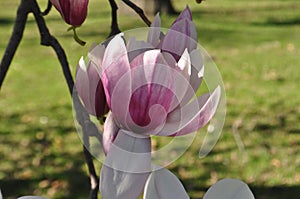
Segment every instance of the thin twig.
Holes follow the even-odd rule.
[[[48,15],[51,10],[52,6],[52,4],[50,0],[48,0],[48,3],[46,8],[41,14],[44,16]]]
[[[30,8],[23,0],[18,8],[17,15],[14,26],[13,31],[1,62],[0,67],[0,89],[1,91],[2,84],[8,71],[10,65],[17,49],[23,36],[23,31],[24,33],[25,26],[27,19],[28,13],[30,12]]]
[[[111,15],[112,19],[111,24],[111,31],[109,35],[109,37],[117,34],[121,32],[118,26],[117,15],[117,10],[118,8],[116,2],[115,4],[115,0],[109,0],[109,1],[111,8]]]
[[[147,25],[148,26],[152,25],[151,24],[151,21],[148,19],[144,13],[144,11],[139,7],[131,1],[129,0],[122,0],[122,1],[136,12]]]

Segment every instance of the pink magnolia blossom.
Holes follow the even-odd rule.
[[[147,42],[139,41],[132,38],[126,43],[121,33],[112,38],[106,47],[103,56],[97,60],[98,55],[103,47],[102,45],[97,46],[89,53],[97,66],[101,77],[108,105],[111,110],[104,127],[103,144],[106,157],[101,171],[100,190],[104,199],[110,198],[119,199],[134,199],[138,198],[151,171],[151,142],[150,135],[167,136],[176,136],[185,135],[196,131],[208,123],[215,113],[220,99],[221,91],[219,86],[212,92],[199,96],[195,94],[199,88],[204,74],[203,59],[200,51],[197,47],[197,32],[192,20],[191,13],[188,6],[179,16],[164,37],[160,30],[160,19],[157,15],[148,34]]]
[[[50,0],[51,2],[57,10],[58,10],[65,22],[71,25],[76,27],[81,25],[83,23],[87,16],[88,2],[90,1],[86,0]]]

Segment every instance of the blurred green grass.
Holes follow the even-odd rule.
[[[199,5],[190,0],[188,1],[175,1],[175,7],[181,11],[188,2],[192,10],[199,36],[199,42],[210,54],[219,68],[225,84],[228,104],[226,122],[220,139],[211,153],[203,159],[198,159],[198,153],[205,131],[201,132],[186,154],[168,167],[179,176],[192,198],[201,198],[206,189],[218,180],[227,177],[240,179],[248,183],[258,199],[298,198],[300,194],[300,96],[299,92],[300,66],[300,2],[295,0],[278,1],[274,0],[253,1],[239,0],[208,0]],[[89,191],[89,182],[81,144],[74,127],[71,102],[67,87],[53,49],[39,45],[40,39],[32,16],[29,16],[23,39],[0,92],[0,187],[5,198],[14,198],[21,195],[42,195],[49,198],[87,198]],[[68,27],[61,19],[58,13],[53,9],[46,19],[50,31],[64,47],[74,74],[77,63],[81,56],[85,56],[91,43],[101,43],[107,36],[110,28],[110,10],[106,1],[90,0],[88,19],[78,31],[79,36],[88,43],[86,47],[81,47],[73,41],[71,32],[66,31]],[[2,56],[12,30],[16,12],[19,1],[0,1],[0,55]],[[122,30],[145,26],[137,16],[127,16],[119,14],[119,23]],[[169,27],[175,17],[162,15],[162,27]],[[238,132],[244,145],[244,150],[239,150],[233,132]],[[42,10],[46,5],[46,1],[39,1]],[[156,141],[158,145],[163,143],[164,139]],[[100,162],[96,168],[100,170]]]

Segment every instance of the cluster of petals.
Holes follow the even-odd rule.
[[[157,15],[149,30],[147,41],[139,41],[132,37],[126,42],[122,32],[115,36],[107,43],[95,46],[89,53],[89,68],[94,65],[101,78],[108,106],[111,110],[104,125],[103,140],[103,146],[106,157],[101,171],[100,182],[100,190],[103,198],[126,199],[134,199],[140,196],[151,173],[151,135],[162,136],[180,136],[195,132],[208,123],[216,111],[220,97],[220,86],[211,92],[200,96],[195,95],[202,81],[204,73],[203,59],[200,51],[197,47],[197,33],[190,10],[187,6],[178,17],[164,36],[160,29],[160,19]]]

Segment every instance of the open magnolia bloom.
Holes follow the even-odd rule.
[[[202,81],[204,73],[203,59],[200,51],[197,47],[197,32],[188,6],[179,16],[165,35],[161,34],[159,16],[156,17],[148,33],[147,41],[137,41],[134,37],[126,41],[121,32],[109,41],[103,54],[104,45],[99,45],[90,50],[89,57],[91,62],[96,64],[102,81],[108,105],[111,111],[105,123],[103,137],[103,144],[106,157],[101,171],[100,188],[103,198],[126,199],[137,199],[141,193],[151,170],[151,135],[162,136],[180,136],[195,132],[208,123],[216,111],[220,99],[221,91],[219,85],[212,92],[200,96],[196,95]]]
[[[143,199],[171,199],[175,198],[182,199],[190,199],[186,192],[183,186],[176,176],[168,170],[164,168],[162,168],[152,172],[149,177],[146,183],[144,191],[144,195]],[[219,181],[209,188],[202,199],[254,199],[253,195],[247,184],[239,180],[226,178],[228,179],[223,179]]]

